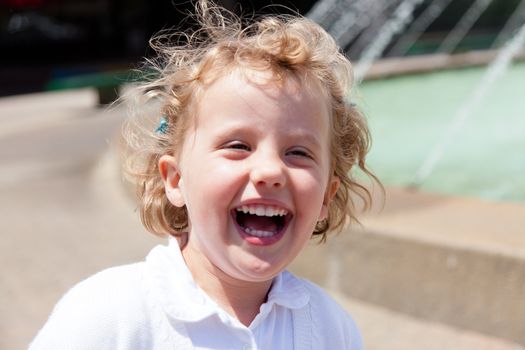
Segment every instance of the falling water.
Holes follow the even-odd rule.
[[[438,0],[432,2],[411,25],[408,29],[406,34],[393,46],[388,55],[389,56],[403,56],[420,36],[434,21],[441,14],[451,1],[452,0]]]
[[[450,53],[456,48],[458,44],[465,36],[472,27],[477,20],[493,0],[476,0],[471,6],[453,29],[451,30],[438,49],[438,52],[446,53]]]
[[[338,0],[318,0],[306,15],[310,19],[322,26],[322,27],[327,29],[331,24],[330,22],[334,20],[333,19],[334,15],[339,8]]]
[[[361,56],[355,70],[356,81],[361,82],[364,76],[371,66],[374,60],[380,56],[386,47],[391,41],[393,37],[403,29],[412,18],[413,10],[424,0],[404,0],[397,8],[394,13],[392,18],[386,22],[377,37],[365,50]]]
[[[362,0],[360,1],[356,1],[351,4],[349,8],[344,10],[341,15],[333,25],[331,29],[331,33],[341,47],[347,46],[361,31],[365,27],[370,23],[371,10],[378,1],[376,0]]]
[[[354,32],[359,33],[362,28],[357,28],[356,24],[360,18],[360,14],[356,12],[351,10],[346,10],[341,16],[333,25],[331,34],[341,47],[346,46],[355,36],[351,34],[349,41],[347,37],[343,42],[343,36],[348,36],[347,34],[352,28]]]
[[[451,121],[442,137],[432,150],[416,173],[412,185],[414,187],[419,187],[427,178],[432,172],[439,160],[442,158],[447,147],[468,119],[472,114],[473,110],[486,95],[499,77],[504,74],[510,64],[512,59],[516,54],[525,44],[525,23],[513,38],[505,45],[496,58],[488,67],[477,89],[468,98]]]
[[[351,57],[356,58],[360,57],[367,47],[373,42],[382,31],[386,22],[390,19],[395,8],[397,8],[403,0],[396,0],[389,3],[384,1],[378,2],[376,7],[363,19],[365,30],[361,31],[356,39],[347,50],[347,54]]]
[[[520,23],[525,23],[525,0],[522,0],[515,10],[510,18],[508,19],[503,28],[499,33],[497,37],[494,41],[492,47],[497,48],[511,37],[512,33],[522,24]]]

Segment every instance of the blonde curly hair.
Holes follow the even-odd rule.
[[[191,35],[182,33],[170,34],[162,33],[151,40],[150,44],[157,54],[157,59],[147,61],[147,66],[143,70],[145,81],[135,87],[133,97],[138,106],[149,106],[150,108],[132,108],[131,112],[136,117],[129,120],[124,135],[128,148],[126,171],[138,190],[141,218],[146,228],[157,235],[169,234],[178,237],[188,229],[188,215],[185,207],[177,208],[168,201],[158,166],[159,158],[166,154],[178,154],[195,114],[195,106],[207,86],[235,69],[244,69],[270,71],[275,79],[298,78],[302,81],[310,81],[321,87],[327,97],[331,111],[331,172],[340,179],[340,186],[330,205],[327,219],[317,224],[313,234],[325,242],[328,231],[340,231],[348,221],[356,220],[354,194],[368,207],[371,202],[371,194],[368,189],[355,179],[351,172],[355,165],[375,182],[380,183],[366,167],[365,160],[370,144],[370,136],[365,120],[357,108],[348,101],[353,82],[352,67],[331,36],[317,24],[301,16],[269,15],[247,21],[206,1],[199,1],[196,5],[196,18],[200,28]],[[159,123],[159,118],[165,118],[166,124],[162,132],[155,132],[155,125]]]

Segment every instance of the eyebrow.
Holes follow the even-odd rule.
[[[216,130],[218,136],[221,137],[227,136],[227,135],[240,133],[245,134],[247,133],[252,134],[254,133],[252,127],[253,126],[249,126],[242,124],[244,123],[233,122],[229,122],[231,123],[224,123],[217,127]]]
[[[316,147],[321,148],[322,144],[317,134],[314,134],[310,132],[305,132],[301,130],[295,130],[288,134],[291,139],[299,139],[304,140],[309,144],[314,147]]]

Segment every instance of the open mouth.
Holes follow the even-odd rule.
[[[293,215],[285,209],[273,206],[259,205],[244,205],[233,210],[232,213],[235,220],[238,226],[246,235],[261,238],[270,238],[275,237],[284,232]]]

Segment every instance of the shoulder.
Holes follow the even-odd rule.
[[[321,344],[323,348],[334,348],[358,350],[362,349],[362,343],[360,333],[355,322],[348,312],[338,303],[323,289],[317,285],[307,280],[302,279],[298,279],[309,295],[309,303],[311,326],[314,344]]]
[[[145,321],[146,310],[144,294],[142,286],[143,272],[143,264],[139,263],[104,270],[79,283],[66,293],[55,307],[50,317],[31,345],[30,349],[42,349],[46,348],[63,349],[83,349],[94,348],[105,349],[115,348],[117,337],[133,335],[136,327]]]
[[[133,310],[133,307],[140,306],[143,294],[142,288],[143,274],[143,263],[128,265],[111,268],[100,272],[79,283],[66,293],[57,305],[53,313],[60,311],[81,311],[89,314],[96,313],[105,313],[109,317],[114,317],[127,310]]]

